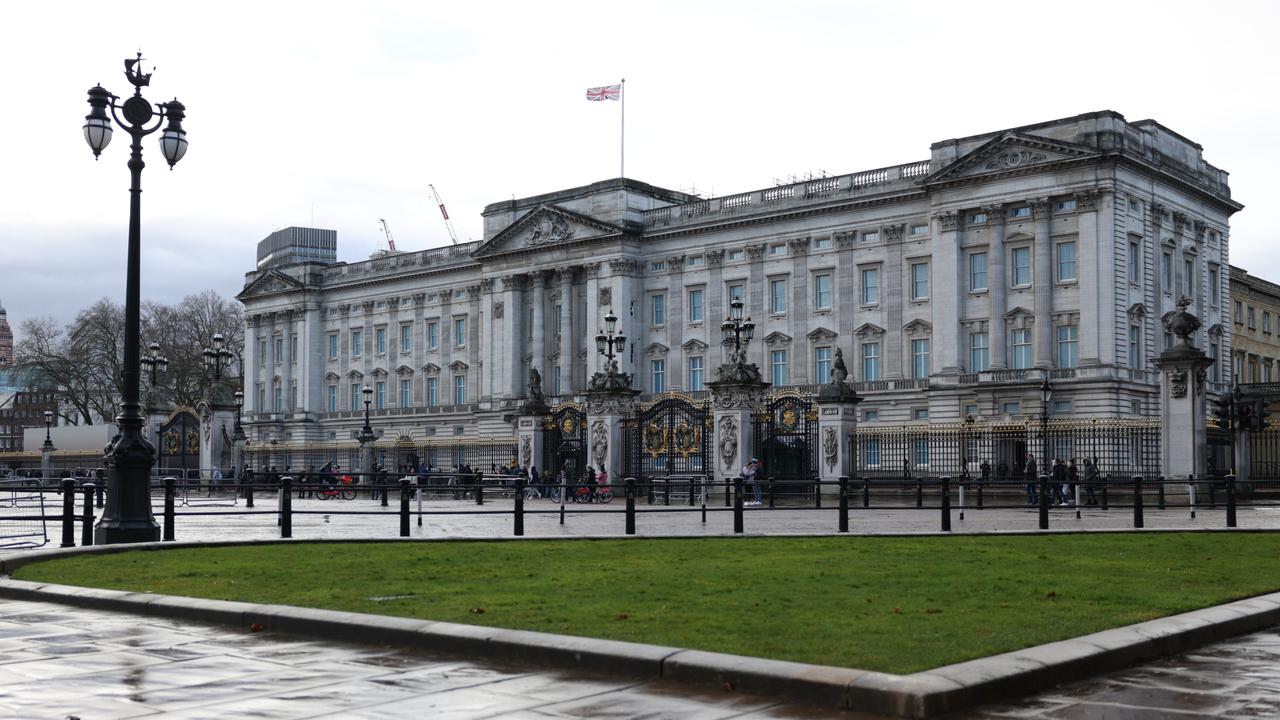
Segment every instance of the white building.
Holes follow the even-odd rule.
[[[550,402],[580,394],[601,363],[593,339],[611,308],[631,342],[621,366],[644,392],[700,391],[724,358],[719,327],[731,299],[740,297],[758,325],[749,355],[776,386],[827,382],[838,349],[861,396],[864,422],[1039,414],[1039,385],[1047,372],[1055,382],[1054,416],[1155,415],[1158,381],[1149,360],[1169,342],[1160,320],[1184,294],[1203,323],[1198,341],[1212,356],[1230,357],[1228,218],[1243,206],[1231,199],[1226,174],[1203,160],[1200,146],[1151,120],[1132,122],[1106,111],[932,144],[929,160],[714,198],[698,198],[625,178],[489,205],[482,242],[331,265],[307,263],[249,272],[240,298],[247,308],[245,395],[251,441],[349,440],[362,423],[361,386],[374,388],[375,427],[394,437],[511,437],[510,415],[524,397],[530,367],[540,370]]]

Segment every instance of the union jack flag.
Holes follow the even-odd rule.
[[[586,99],[590,101],[620,100],[621,88],[620,84],[591,88],[586,89]]]

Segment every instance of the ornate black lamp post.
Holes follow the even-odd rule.
[[[43,444],[43,449],[47,451],[51,451],[54,449],[51,439],[51,429],[54,413],[48,409],[43,412],[46,426],[46,438]]]
[[[241,419],[244,402],[244,392],[237,390],[234,394],[234,399],[236,410],[232,436],[233,448],[233,473],[236,478],[240,478],[243,471],[243,454],[246,438]]]
[[[159,377],[167,372],[168,359],[160,353],[160,345],[154,342],[149,345],[150,354],[142,357],[139,361],[141,370],[147,374],[149,378],[147,401],[147,408],[149,412],[154,406],[154,394],[159,381]]]
[[[224,368],[228,368],[235,355],[226,348],[224,336],[220,333],[215,333],[212,338],[213,348],[206,347],[202,352],[203,362],[208,374],[210,386],[210,400],[217,404],[220,395],[218,391],[221,383]]]
[[[154,463],[155,449],[143,434],[144,419],[140,405],[140,208],[142,160],[142,138],[159,130],[164,120],[169,120],[160,137],[160,149],[170,168],[184,156],[188,143],[181,123],[185,116],[185,106],[176,100],[154,105],[141,96],[141,88],[149,85],[151,75],[140,72],[141,53],[136,59],[125,59],[125,74],[136,93],[122,102],[99,85],[87,91],[91,110],[83,125],[84,136],[96,158],[109,143],[113,132],[112,119],[131,136],[131,154],[128,164],[131,174],[131,192],[127,261],[127,280],[125,304],[123,394],[120,415],[116,417],[119,433],[108,448],[104,462],[109,469],[107,500],[102,517],[95,530],[95,541],[100,544],[159,540],[160,530],[151,512],[149,477]]]
[[[627,338],[617,327],[618,319],[611,309],[605,317],[605,329],[599,332],[595,338],[598,353],[606,359],[603,372],[596,372],[588,385],[591,390],[602,391],[615,391],[630,390],[630,375],[619,372],[617,359],[625,350]]]
[[[370,406],[372,401],[373,391],[370,386],[366,385],[362,388],[361,393],[365,410],[364,415],[364,424],[359,438],[361,442],[371,442],[376,439],[370,421]]]
[[[756,384],[762,382],[759,369],[755,364],[747,364],[746,359],[746,346],[754,336],[755,324],[749,316],[744,318],[744,303],[740,300],[733,300],[730,304],[730,312],[721,326],[723,340],[726,345],[731,344],[733,348],[729,361],[717,370],[717,381],[724,382]]]

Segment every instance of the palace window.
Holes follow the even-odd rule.
[[[970,214],[968,220],[968,224],[979,224],[987,222],[987,214],[984,212],[976,212]]]
[[[989,369],[989,337],[988,333],[971,333],[969,337],[970,343],[970,372],[983,372]]]
[[[1031,250],[1027,247],[1021,247],[1011,249],[1011,261],[1012,283],[1015,287],[1022,287],[1029,286],[1032,281],[1031,256]]]
[[[1076,281],[1077,277],[1077,265],[1076,242],[1064,242],[1057,245],[1057,281],[1062,282]]]
[[[459,374],[454,376],[454,398],[453,396],[454,405],[465,405],[467,400],[466,375]]]
[[[867,305],[874,305],[879,303],[879,285],[878,268],[869,268],[861,270],[862,290],[862,304]]]
[[[386,408],[386,385],[385,381],[377,381],[375,384],[375,409],[381,410]]]
[[[349,410],[356,411],[361,408],[362,399],[361,392],[361,387],[360,383],[351,383],[350,388],[350,401]]]
[[[661,359],[656,359],[651,361],[651,392],[655,394],[661,393],[665,391],[665,360]]]
[[[385,354],[387,349],[387,335],[385,327],[377,327],[375,330],[375,349],[377,354],[380,355]]]
[[[814,281],[814,305],[816,309],[831,309],[833,300],[832,295],[832,276],[828,274],[820,274],[815,276]]]
[[[703,290],[701,288],[688,291],[688,319],[689,323],[699,323],[703,321],[703,299],[704,295]]]
[[[1166,292],[1171,292],[1173,289],[1173,267],[1172,263],[1173,259],[1171,253],[1166,252],[1161,255],[1161,273],[1162,289]]]
[[[862,238],[862,242],[878,242],[880,238],[880,235],[878,231],[868,231],[863,233]]]
[[[987,255],[984,251],[983,253],[974,253],[969,256],[969,267],[970,289],[972,291],[988,290],[987,267]]]
[[[704,358],[699,356],[689,358],[688,362],[689,366],[688,374],[689,378],[689,391],[694,392],[704,390],[703,378]]]
[[[1010,348],[1012,357],[1011,368],[1016,369],[1026,369],[1031,368],[1033,363],[1032,340],[1032,331],[1028,329],[1015,329],[1010,332],[1011,338]]]
[[[876,343],[864,343],[862,346],[862,379],[865,381],[876,381],[880,379],[881,373],[881,358],[880,345],[877,341]]]
[[[787,284],[785,279],[778,279],[776,280],[771,280],[769,284],[770,292],[770,313],[776,315],[785,314],[787,310],[786,294]]]
[[[339,338],[336,332],[328,335],[329,359],[334,360],[338,359],[339,347]]]
[[[362,330],[351,330],[351,357],[360,357],[362,354]]]
[[[284,362],[284,349],[283,338],[277,336],[274,340],[274,349],[275,363],[279,364]]]
[[[434,321],[427,323],[426,332],[426,344],[428,350],[434,350],[439,348],[439,323]]]
[[[326,406],[328,412],[337,412],[337,385],[327,385],[327,393]]]
[[[1074,325],[1065,325],[1057,327],[1058,351],[1058,368],[1075,368],[1078,364],[1078,327]]]
[[[1012,208],[1009,213],[1009,217],[1017,219],[1028,218],[1031,216],[1031,208],[1027,206]]]
[[[832,348],[828,347],[815,348],[815,382],[822,384],[831,383],[832,361]]]
[[[1135,324],[1131,324],[1128,330],[1128,360],[1130,368],[1138,369],[1143,366],[1141,353],[1142,347],[1141,327]]]
[[[410,353],[412,349],[412,325],[407,323],[400,325],[400,349],[402,353]]]
[[[466,343],[467,326],[467,322],[466,318],[454,318],[454,343],[455,347],[465,347]]]
[[[651,316],[651,321],[653,326],[661,326],[665,324],[665,295],[658,294],[650,296]]]
[[[912,360],[913,378],[928,378],[931,372],[930,353],[930,339],[915,339],[911,341],[912,353]]]
[[[912,263],[910,267],[911,277],[911,294],[912,300],[926,300],[929,296],[929,263]]]
[[[912,225],[910,229],[910,235],[915,236],[921,236],[929,234],[929,226],[925,224],[920,224],[918,225]]]
[[[1141,264],[1142,260],[1141,255],[1141,247],[1138,241],[1132,239],[1129,243],[1129,279],[1131,283],[1139,284],[1141,280]]]
[[[426,379],[426,404],[429,406],[437,406],[439,403],[439,379],[435,377],[430,377]]]
[[[412,406],[412,379],[400,379],[400,397],[399,406],[403,408],[408,408]]]
[[[770,361],[771,381],[774,386],[782,386],[788,384],[788,359],[786,350],[774,350],[770,352]]]
[[[1194,298],[1195,292],[1195,283],[1194,260],[1189,258],[1184,258],[1183,277],[1183,295],[1188,298]]]
[[[1077,210],[1077,201],[1074,199],[1067,199],[1069,200],[1058,201],[1056,204],[1056,210],[1060,212],[1065,212]]]

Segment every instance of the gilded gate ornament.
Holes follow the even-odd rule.
[[[663,453],[667,450],[667,430],[656,422],[651,422],[644,430],[643,446],[645,451],[650,455],[655,457]]]
[[[676,452],[680,454],[682,457],[686,457],[699,451],[701,443],[701,428],[693,427],[687,423],[682,421],[674,430],[674,439]]]

